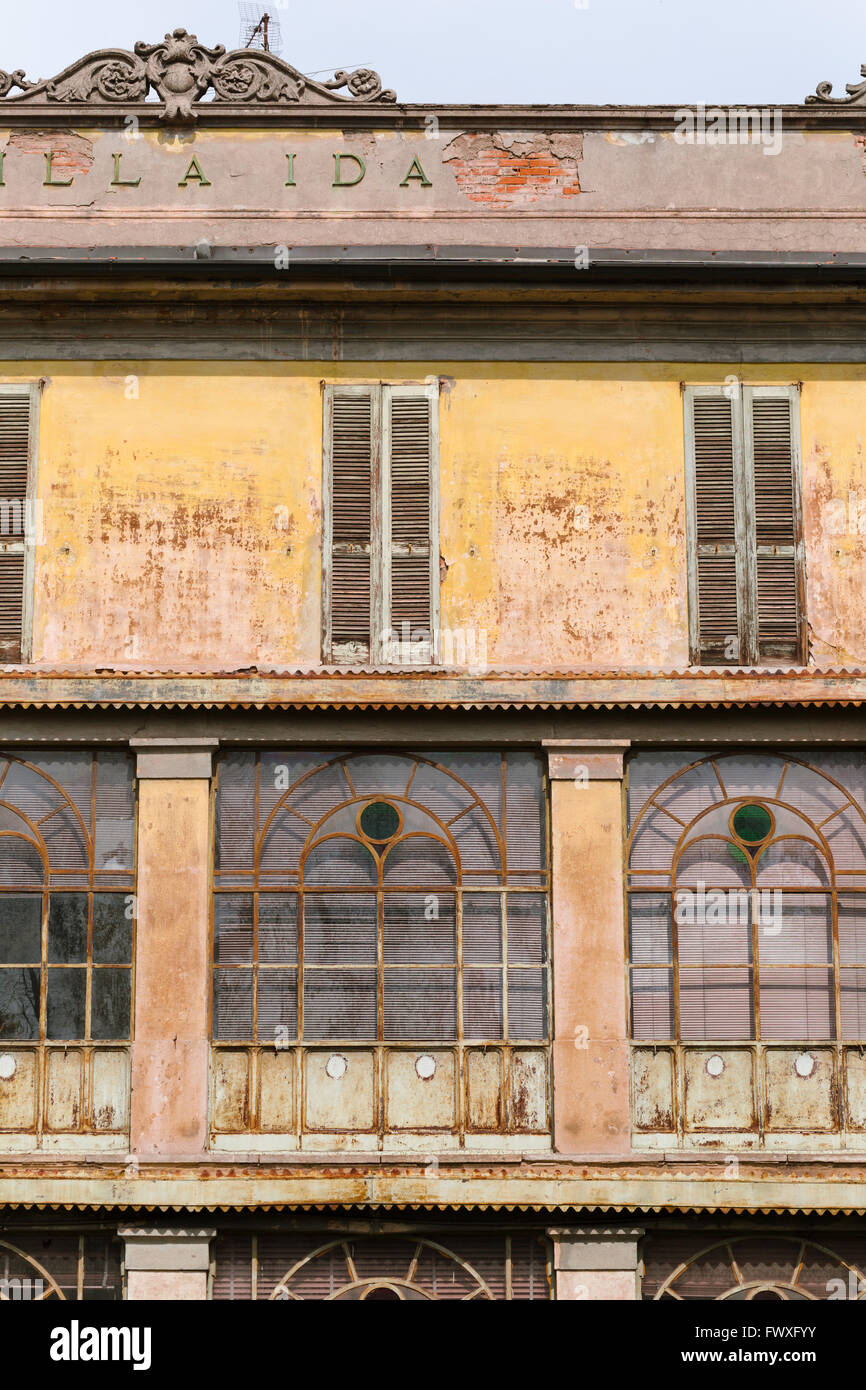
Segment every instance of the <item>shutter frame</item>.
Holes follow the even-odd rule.
[[[0,602],[9,635],[0,641],[0,664],[19,664],[32,658],[33,599],[36,533],[40,527],[35,504],[37,473],[40,382],[12,385],[0,385],[0,430],[7,411],[10,417],[16,405],[24,405],[27,413],[24,469],[13,466],[6,471],[7,476],[0,480],[0,493],[10,493],[2,501],[20,505],[22,528],[20,532],[0,534],[0,566],[8,565],[10,573],[8,584],[0,584]],[[17,623],[9,619],[15,614],[19,615]]]
[[[807,659],[807,628],[805,608],[805,567],[801,502],[799,391],[798,386],[746,386],[738,382],[731,397],[729,387],[718,385],[684,385],[684,394],[690,663],[696,666],[740,666],[804,664]],[[729,399],[732,425],[732,471],[735,537],[734,546],[716,547],[718,562],[726,555],[735,555],[739,657],[733,661],[701,641],[700,563],[711,554],[711,546],[702,544],[699,537],[698,456],[695,402],[706,399]],[[753,404],[757,401],[787,401],[790,410],[791,540],[781,555],[757,540],[756,491]],[[764,614],[773,600],[780,607],[796,603],[796,622],[789,625],[790,636],[780,640],[759,634],[763,590]],[[788,579],[784,578],[784,560],[789,561],[792,569]],[[775,596],[765,587],[773,582]]]
[[[429,625],[433,640],[424,656],[431,661],[438,661],[439,605],[439,479],[438,416],[439,381],[414,384],[324,384],[323,433],[323,517],[322,646],[324,662],[359,664],[368,666],[420,664],[391,639],[391,599],[392,559],[396,549],[391,538],[392,492],[391,480],[392,408],[395,402],[425,400],[429,407],[429,430],[427,457],[429,508],[426,546],[421,545],[419,558],[426,559],[429,596]],[[335,537],[334,497],[335,405],[340,399],[368,399],[371,403],[371,501],[369,539],[369,642],[359,640],[353,651],[348,643],[335,641],[334,620],[335,572],[342,544]],[[412,546],[397,542],[398,559],[411,552]]]
[[[377,598],[375,588],[380,567],[377,562],[378,498],[380,489],[381,451],[381,400],[376,386],[334,384],[325,386],[323,408],[323,523],[322,644],[324,661],[335,664],[369,664],[372,657],[371,647],[374,639]],[[359,523],[357,543],[365,547],[368,558],[367,594],[369,606],[365,623],[361,623],[357,642],[334,639],[334,617],[335,571],[345,567],[355,546],[344,538],[334,541],[335,522],[334,505],[336,489],[334,475],[335,443],[335,414],[340,401],[370,401],[370,448],[369,455],[370,501],[369,519],[365,525]],[[358,552],[359,570],[362,556]]]
[[[807,630],[805,616],[805,562],[802,518],[799,395],[799,387],[753,386],[743,388],[745,446],[748,465],[747,473],[754,604],[754,657],[757,664],[805,663],[807,656]],[[757,494],[758,487],[755,440],[755,407],[764,402],[783,402],[788,405],[788,438],[784,441],[787,453],[790,484],[790,515],[785,516],[775,539],[766,533],[776,528],[765,523],[763,537],[758,535]],[[785,568],[790,569],[787,579],[776,581],[776,605],[783,596],[786,605],[794,610],[786,637],[774,637],[768,633],[770,596],[763,589],[762,576],[774,569],[779,573]]]
[[[383,497],[382,552],[383,636],[396,630],[399,642],[383,641],[377,658],[386,665],[432,664],[439,660],[439,473],[438,423],[439,381],[424,384],[388,385],[383,386]],[[426,529],[426,545],[421,542],[418,559],[426,559],[429,641],[416,653],[423,660],[413,661],[414,647],[407,652],[402,644],[402,623],[392,614],[394,570],[394,560],[410,559],[411,545],[394,540],[394,405],[403,402],[426,401],[428,410],[427,473],[428,511]]]

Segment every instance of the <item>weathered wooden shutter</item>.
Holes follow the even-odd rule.
[[[752,472],[755,555],[755,599],[758,660],[801,659],[801,619],[802,603],[796,442],[792,418],[794,405],[790,392],[776,393],[766,388],[748,388],[745,394],[745,453]]]
[[[326,481],[325,512],[325,538],[326,550],[324,616],[326,658],[336,662],[367,662],[371,655],[371,634],[373,623],[373,587],[376,570],[373,533],[379,466],[379,416],[375,388],[328,388],[325,404]]]
[[[27,541],[33,537],[25,534],[32,521],[29,486],[32,471],[33,391],[29,386],[0,388],[0,662],[13,663],[22,659],[25,597],[25,578]]]
[[[694,601],[692,615],[693,659],[703,664],[739,662],[742,620],[741,597],[743,589],[742,560],[737,554],[736,482],[741,445],[733,403],[721,390],[708,394],[694,390],[687,399],[687,437],[692,453],[692,500],[694,539],[691,557]]]
[[[763,661],[804,660],[802,575],[803,567],[798,506],[799,476],[795,388],[727,386],[687,387],[685,400],[689,501],[690,660],[701,665],[751,665]]]
[[[436,386],[328,386],[325,395],[325,492],[324,659],[336,662],[407,664],[429,661],[434,653],[438,614],[438,538],[436,488],[437,390]]]
[[[386,597],[388,608],[385,626],[390,634],[389,650],[382,653],[384,660],[421,663],[434,659],[438,576],[432,569],[438,565],[438,548],[434,553],[435,511],[434,462],[435,454],[435,406],[430,392],[396,387],[386,387],[384,426],[385,477]]]

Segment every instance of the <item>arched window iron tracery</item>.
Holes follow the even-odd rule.
[[[630,762],[628,777],[628,905],[632,1035],[636,1041],[863,1040],[866,1036],[866,762],[860,753],[692,755],[666,752],[638,755]]]
[[[655,1300],[780,1301],[862,1300],[866,1292],[863,1271],[866,1254],[862,1235],[842,1233],[807,1239],[797,1234],[732,1235],[723,1239],[707,1234],[658,1232],[647,1236],[643,1249],[645,1268],[642,1297]]]
[[[547,850],[541,761],[530,753],[330,754],[271,751],[234,753],[220,759],[216,814],[213,1035],[218,1041],[274,1041],[276,1036],[305,1041],[547,1040],[548,989]]]
[[[134,791],[132,759],[124,753],[71,751],[19,756],[0,755],[0,1046],[25,1042],[127,1040],[130,1035],[134,908]],[[17,1063],[7,1063],[7,1080]]]
[[[545,1237],[529,1233],[465,1234],[443,1232],[431,1239],[422,1233],[362,1235],[348,1231],[340,1235],[304,1233],[222,1233],[216,1241],[211,1296],[214,1300],[301,1301],[455,1301],[548,1300],[552,1281],[552,1251]]]

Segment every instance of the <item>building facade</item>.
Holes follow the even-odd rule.
[[[91,54],[46,83],[0,72],[0,656],[0,1297],[207,1299],[856,1299],[866,1281],[866,722],[865,254],[859,250],[866,186],[866,84],[783,108],[425,107],[402,103],[368,70],[316,84],[268,52],[226,53],[178,29],[161,43]]]

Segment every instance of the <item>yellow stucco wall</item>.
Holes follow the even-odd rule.
[[[441,376],[441,551],[449,567],[442,588],[442,627],[485,630],[488,660],[496,668],[680,669],[688,662],[684,463],[681,382],[718,382],[734,371],[746,382],[803,382],[801,409],[808,610],[815,660],[825,666],[866,661],[866,616],[861,593],[866,530],[866,499],[862,439],[866,410],[866,369],[859,367],[646,366],[561,364],[106,363],[4,363],[0,382],[46,379],[40,421],[38,497],[42,500],[43,538],[36,551],[33,656],[35,664],[198,670],[280,666],[309,668],[320,661],[322,381],[422,381],[430,374]]]

